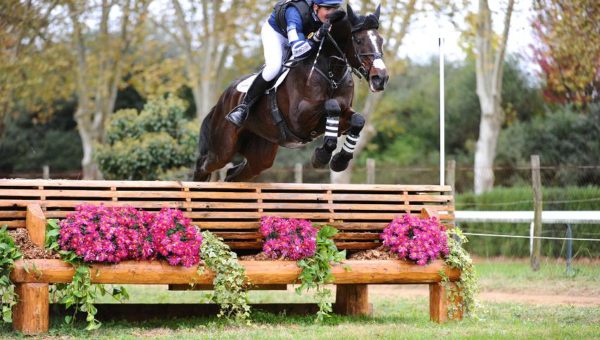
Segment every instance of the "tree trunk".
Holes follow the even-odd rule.
[[[493,186],[494,182],[494,175],[493,168],[496,151],[497,142],[501,127],[501,123],[496,118],[494,113],[483,114],[480,124],[480,129],[479,138],[477,142],[475,154],[474,184],[475,190],[475,194],[480,194],[490,190]]]
[[[476,62],[477,94],[479,98],[481,110],[481,118],[479,135],[476,147],[474,165],[474,192],[478,195],[491,190],[494,184],[493,168],[498,138],[504,119],[504,114],[501,106],[502,100],[502,89],[504,58],[508,37],[512,13],[515,0],[509,0],[504,21],[504,28],[499,46],[494,48],[493,40],[495,35],[493,30],[491,12],[487,0],[480,0],[476,36],[477,57]]]

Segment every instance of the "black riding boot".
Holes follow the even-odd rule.
[[[246,95],[242,103],[233,109],[225,118],[238,127],[242,127],[243,124],[246,119],[251,107],[265,92],[268,88],[269,82],[265,80],[260,72],[253,82],[248,90]]]

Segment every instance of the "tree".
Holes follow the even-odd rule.
[[[220,89],[220,85],[223,81],[227,64],[239,53],[243,53],[248,47],[242,45],[244,41],[256,41],[255,34],[262,25],[270,7],[263,2],[234,0],[226,1],[193,0],[186,3],[176,0],[171,0],[170,5],[160,12],[161,18],[154,18],[154,23],[170,36],[172,40],[178,47],[184,59],[185,68],[188,84],[192,88],[198,119],[202,121],[216,101]],[[165,11],[171,11],[174,15],[164,15]]]
[[[128,180],[188,179],[189,167],[195,159],[198,135],[197,122],[189,121],[184,118],[185,106],[181,100],[172,96],[167,99],[154,98],[146,104],[141,112],[134,109],[121,110],[112,115],[108,122],[106,137],[106,143],[99,147],[96,157],[103,174],[109,179]]]
[[[130,48],[136,39],[140,39],[144,21],[147,16],[149,1],[145,0],[103,0],[99,3],[94,3],[71,0],[66,3],[70,20],[72,35],[72,44],[74,48],[78,104],[75,117],[83,148],[83,157],[82,161],[83,179],[95,179],[101,176],[94,159],[95,150],[97,146],[103,139],[105,122],[114,109],[118,88],[122,81],[126,63],[125,59],[130,52]],[[98,26],[95,34],[88,34],[88,30],[95,22]],[[120,16],[118,22],[112,23],[110,19],[117,11]],[[98,13],[100,18],[97,22],[92,21],[92,14]]]
[[[54,35],[52,27],[57,24],[57,18],[53,13],[59,4],[59,0],[22,1],[14,0],[0,1],[0,128],[11,119],[18,119],[18,115],[25,112],[35,114],[30,117],[42,122],[47,120],[53,112],[54,103],[70,96],[73,90],[73,82],[67,71],[72,65],[68,56],[68,46]]]
[[[476,45],[476,56],[477,94],[479,98],[481,110],[481,118],[479,128],[479,136],[476,146],[474,168],[474,190],[476,195],[493,189],[494,177],[493,168],[498,138],[505,117],[502,107],[502,87],[505,51],[509,33],[510,23],[514,5],[514,0],[509,0],[504,20],[504,26],[499,45],[495,47],[493,43],[495,35],[492,26],[492,18],[490,8],[487,0],[479,0],[479,10],[477,16]]]
[[[410,26],[416,19],[419,14],[428,13],[442,13],[451,17],[463,4],[448,0],[391,0],[382,4],[380,32],[384,38],[384,58],[389,73],[393,75],[402,71],[404,63],[399,55],[399,50],[408,31]],[[371,118],[385,94],[381,93],[370,94],[359,96],[364,98],[361,105],[362,109],[358,111],[365,117],[366,122],[354,152],[355,157],[361,153],[376,134],[376,130]],[[349,183],[351,178],[353,163],[351,161],[346,171],[340,172],[331,172],[331,183]],[[381,1],[377,0],[361,0],[360,13],[373,12]],[[358,89],[359,94],[364,90]]]
[[[542,71],[542,76],[546,82],[544,94],[548,101],[558,103],[570,103],[580,107],[584,107],[600,98],[600,2],[593,0],[537,0],[533,3],[536,14],[533,26],[537,41],[534,51],[534,56]]]

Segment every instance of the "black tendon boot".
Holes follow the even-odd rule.
[[[242,103],[233,109],[225,118],[239,128],[242,126],[247,117],[252,105],[263,95],[268,88],[269,82],[263,79],[261,72],[259,73],[249,88],[244,99]]]

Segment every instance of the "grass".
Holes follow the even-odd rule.
[[[360,318],[333,316],[322,324],[315,324],[313,316],[287,316],[253,312],[251,326],[236,326],[215,318],[201,318],[148,320],[144,322],[106,322],[100,330],[89,333],[83,330],[85,324],[81,323],[75,328],[63,325],[56,317],[52,322],[48,338],[95,338],[136,339],[142,337],[162,339],[178,338],[185,339],[219,338],[228,339],[284,339],[307,338],[348,339],[383,338],[387,339],[474,338],[529,338],[533,339],[574,338],[581,339],[598,337],[600,333],[600,307],[577,307],[566,305],[542,306],[514,303],[482,303],[478,318],[439,325],[429,321],[427,299],[423,297],[407,297],[371,294],[374,311],[373,318]],[[477,267],[482,283],[482,290],[521,291],[533,288],[543,292],[553,292],[553,285],[568,285],[581,288],[576,292],[596,294],[600,282],[600,265],[576,265],[576,275],[571,277],[564,274],[564,263],[545,263],[539,273],[529,272],[527,261],[479,261]],[[170,292],[163,286],[132,286],[128,289],[132,297],[131,302],[165,303],[204,302],[209,298],[209,292]],[[293,291],[257,292],[249,294],[252,303],[286,302],[315,302],[311,296],[298,296]],[[19,338],[18,334],[12,332],[9,325],[0,325],[0,338]]]

